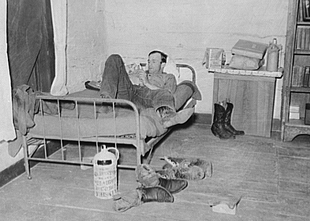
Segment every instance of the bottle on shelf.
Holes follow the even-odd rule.
[[[275,37],[271,43],[270,41],[269,47],[267,49],[267,59],[266,70],[269,71],[274,72],[278,71],[279,57],[279,52],[282,48],[282,46],[277,44],[277,40]]]

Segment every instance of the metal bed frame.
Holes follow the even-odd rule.
[[[137,166],[130,165],[118,164],[118,168],[125,168],[134,169],[142,163],[142,158],[148,151],[147,163],[151,162],[154,147],[161,139],[167,135],[171,128],[168,129],[165,133],[160,136],[148,139],[148,141],[140,137],[140,130],[141,130],[139,113],[135,104],[127,100],[119,99],[92,98],[74,97],[43,95],[37,95],[36,99],[39,101],[39,111],[44,120],[43,102],[50,101],[54,101],[57,103],[58,115],[58,119],[60,123],[60,136],[54,136],[45,133],[44,128],[41,135],[32,134],[30,129],[29,133],[25,136],[23,136],[23,146],[25,169],[29,180],[31,179],[30,164],[31,161],[38,162],[59,163],[92,166],[92,163],[83,161],[83,155],[81,146],[81,142],[88,142],[95,143],[96,145],[97,152],[100,152],[100,143],[105,143],[126,144],[134,146],[136,149],[136,156]],[[98,136],[98,126],[93,137],[81,137],[79,136],[73,139],[72,137],[65,137],[63,134],[61,111],[61,102],[65,102],[74,102],[75,106],[77,120],[79,117],[78,106],[82,103],[90,103],[94,108],[94,119],[96,119],[96,108],[99,103],[107,103],[113,106],[113,118],[115,119],[116,115],[115,110],[115,106],[120,105],[126,105],[131,107],[134,112],[135,117],[136,131],[131,137],[119,136],[108,137]],[[79,159],[75,160],[68,160],[66,157],[66,149],[65,142],[67,141],[74,141],[78,143],[78,147]],[[52,159],[49,154],[47,142],[50,140],[60,140],[60,145],[61,159]],[[194,69],[190,66],[186,64],[177,64],[178,71],[182,68],[186,68],[190,70],[192,75],[192,81],[196,82],[196,74]],[[31,152],[29,146],[33,138],[41,140],[42,142],[36,145],[34,149]],[[36,153],[39,149],[43,149],[43,156],[36,156]],[[78,119],[79,124],[78,129],[79,133],[80,123]]]

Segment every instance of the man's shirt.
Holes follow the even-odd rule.
[[[177,85],[175,76],[172,74],[168,74],[164,72],[163,74],[149,74],[148,71],[146,71],[148,80],[149,80],[149,83],[160,88],[165,89],[171,92],[172,93],[174,93],[176,89],[176,85]]]

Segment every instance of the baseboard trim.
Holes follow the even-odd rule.
[[[24,161],[24,159],[21,159],[16,163],[13,165],[12,165],[4,170],[0,172],[0,187],[1,187],[8,183],[12,180],[19,176],[20,175],[25,172]]]
[[[206,124],[211,125],[212,123],[212,114],[196,113],[195,112],[194,121],[195,123]]]
[[[212,123],[212,114],[196,113],[195,114],[194,121],[195,123],[199,123],[211,125]],[[281,123],[280,119],[275,119],[274,117],[272,124],[272,133],[277,133],[281,131]]]
[[[0,187],[1,187],[13,180],[17,177],[24,173],[25,173],[24,158],[23,158],[17,162],[9,167],[0,172]],[[60,147],[60,146],[59,142],[55,141],[52,141],[47,144],[47,145],[51,154],[58,150]],[[42,158],[44,157],[44,153],[43,149],[39,149],[34,155],[36,157]],[[33,161],[32,161],[30,163],[30,168],[34,167],[39,162]]]

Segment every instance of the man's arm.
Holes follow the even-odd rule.
[[[176,91],[177,83],[175,76],[172,74],[165,74],[165,83],[163,87],[163,88],[168,90],[172,93],[174,93]]]
[[[148,87],[149,89],[154,90],[163,89],[159,87],[151,84],[146,77],[147,80],[144,82],[143,81],[144,86]]]
[[[152,90],[165,89],[173,93],[175,92],[177,83],[176,80],[175,76],[172,74],[161,74],[159,75],[158,84],[155,85],[155,84],[150,83],[150,82],[147,76],[147,73],[143,71],[141,71],[139,72],[140,76],[140,80],[141,84],[139,85],[145,86]],[[160,82],[162,83],[159,83]]]
[[[153,85],[150,83],[147,77],[147,73],[145,71],[141,70],[139,73],[140,79],[141,84],[139,85],[145,86],[152,90],[156,90],[161,89],[160,87]]]

